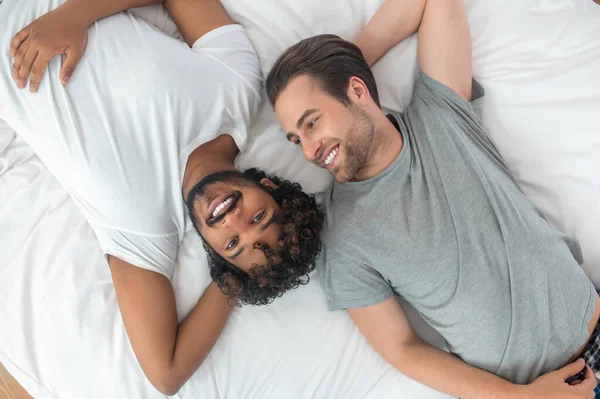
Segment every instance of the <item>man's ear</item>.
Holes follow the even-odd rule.
[[[347,94],[350,99],[354,100],[354,102],[362,106],[366,106],[370,99],[370,94],[368,89],[366,85],[363,80],[355,76],[352,76],[349,81],[348,89]]]
[[[260,180],[260,184],[263,186],[272,190],[277,190],[279,186],[278,186],[269,179],[267,178],[263,178]]]

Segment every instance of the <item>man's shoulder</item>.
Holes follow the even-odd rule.
[[[420,70],[417,80],[414,87],[413,96],[410,104],[407,110],[414,111],[418,111],[429,110],[435,112],[427,117],[433,116],[441,110],[448,111],[449,114],[456,114],[469,113],[473,111],[473,106],[478,106],[485,94],[483,86],[476,80],[472,78],[471,89],[471,98],[469,102],[452,89],[440,82],[432,78]]]

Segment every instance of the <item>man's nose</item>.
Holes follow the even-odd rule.
[[[315,163],[320,164],[320,160],[322,156],[322,149],[321,142],[318,140],[311,139],[307,139],[303,141],[303,150],[304,156],[307,161]]]

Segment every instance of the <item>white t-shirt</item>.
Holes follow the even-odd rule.
[[[61,62],[58,56],[51,61],[36,95],[17,88],[10,75],[12,62],[5,50],[0,58],[0,116],[26,141],[69,192],[93,228],[104,252],[143,268],[171,277],[180,241],[189,225],[182,195],[182,179],[189,154],[202,144],[224,133],[232,135],[240,151],[246,146],[249,128],[261,102],[261,79],[259,63],[253,48],[240,25],[223,26],[203,36],[190,48],[185,44],[155,30],[142,20],[126,12],[95,22],[90,29],[86,51],[68,85],[62,87],[58,78]],[[47,10],[41,9],[39,3],[57,3],[44,6],[54,8],[59,1],[34,2],[7,0],[0,10],[0,22],[4,33],[0,39],[0,48],[6,50],[14,33]]]

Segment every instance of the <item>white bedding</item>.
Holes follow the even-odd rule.
[[[127,340],[119,314],[110,275],[91,229],[65,192],[29,148],[0,121],[0,361],[35,398],[162,398],[144,378]],[[466,0],[473,39],[474,74],[487,90],[482,110],[492,138],[525,191],[559,228],[577,237],[582,244],[587,274],[600,286],[600,245],[595,242],[600,233],[600,122],[597,114],[600,104],[600,8],[590,0],[532,0],[507,4],[501,0]],[[205,363],[179,393],[178,398],[442,398],[446,397],[406,378],[388,366],[366,343],[343,312],[327,312],[317,273],[310,284],[284,296],[269,307],[236,309],[225,331]],[[330,31],[351,39],[383,0],[270,0],[252,1],[224,0],[232,17],[245,25],[266,72],[280,52],[300,38]],[[286,143],[270,107],[266,102],[254,126],[256,140],[239,160],[241,167],[257,166],[301,182],[310,192],[323,192],[329,183],[328,175],[304,162],[298,150]],[[374,68],[384,107],[402,110],[410,97],[416,64],[416,41],[413,37],[395,48]],[[190,310],[209,280],[204,255],[195,233],[190,233],[183,242],[174,279],[180,319]],[[158,27],[174,34],[173,27],[159,6],[135,11]],[[415,318],[418,330],[439,345],[440,339]]]

